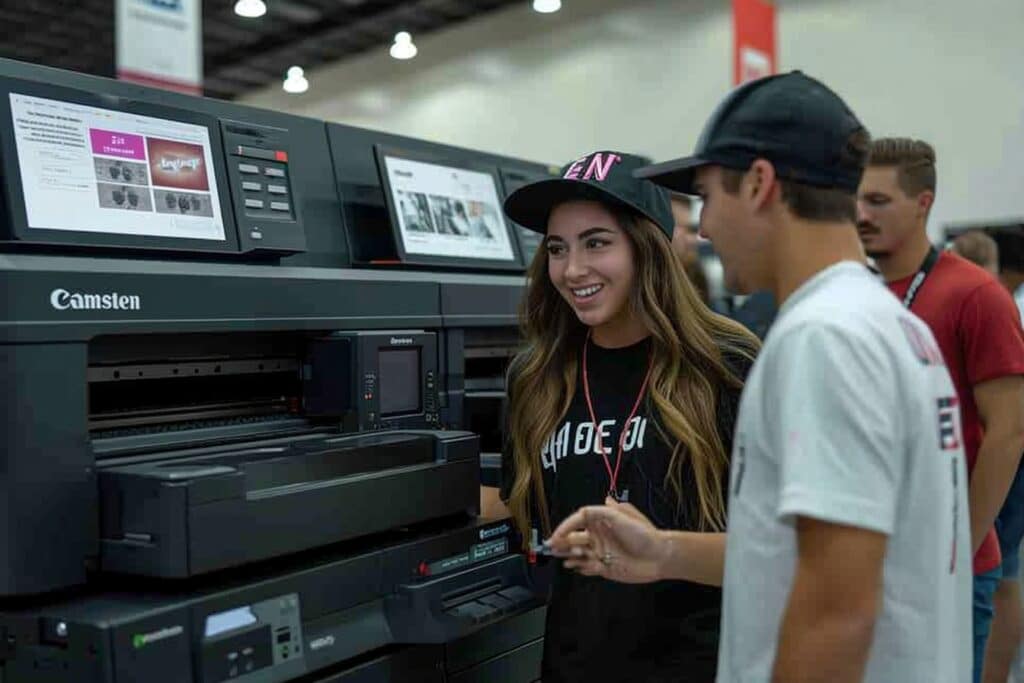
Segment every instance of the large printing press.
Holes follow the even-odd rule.
[[[4,187],[0,223],[0,503],[0,683],[365,683],[390,681],[524,683],[537,679],[543,636],[543,577],[522,553],[508,520],[480,520],[481,469],[500,449],[504,371],[517,343],[516,315],[525,266],[537,246],[536,237],[505,221],[500,203],[512,188],[550,172],[540,164],[9,61],[0,61],[0,157]]]

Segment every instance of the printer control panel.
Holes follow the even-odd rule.
[[[305,671],[300,604],[298,594],[288,594],[209,615],[205,619],[205,626],[201,650],[203,683],[219,683],[223,681],[246,681],[267,680],[266,673],[273,668],[275,673],[274,679],[281,680],[280,676],[300,674]]]
[[[305,251],[306,239],[292,177],[293,157],[289,150],[289,130],[232,121],[221,121],[229,180],[238,228],[241,252],[270,252],[291,253]]]

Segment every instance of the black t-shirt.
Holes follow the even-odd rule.
[[[713,681],[716,670],[721,589],[687,582],[669,581],[643,585],[627,585],[584,576],[566,570],[557,562],[548,612],[543,667],[543,683],[561,683],[569,681],[651,683],[665,681],[680,683]],[[593,427],[584,397],[581,373],[571,406],[541,454],[551,520],[554,526],[581,506],[603,503],[609,488],[609,477],[603,457],[595,449],[594,434],[599,431],[613,470],[622,426],[634,404],[648,367],[650,339],[621,349],[603,349],[591,343],[588,349],[588,375],[597,428]],[[665,479],[672,453],[651,404],[642,401],[626,434],[617,490],[661,528],[698,530],[697,497],[692,471],[684,468],[683,491],[690,492],[678,506],[675,491]],[[730,450],[740,391],[725,392],[718,402],[718,429],[728,454]],[[514,477],[514,461],[507,448],[503,458],[502,498],[506,500]],[[749,368],[747,361],[725,360],[742,379]]]

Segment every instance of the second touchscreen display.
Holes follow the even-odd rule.
[[[492,174],[391,156],[384,156],[391,193],[390,199],[397,215],[402,243],[406,253],[442,257],[473,258],[502,261],[514,261],[516,257],[507,227],[502,216],[501,205],[495,180]]]

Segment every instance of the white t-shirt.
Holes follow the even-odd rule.
[[[844,261],[826,269],[804,284],[785,302],[746,383],[740,406],[732,459],[718,683],[763,683],[771,679],[782,620],[795,575],[797,556],[795,518],[801,516],[878,531],[889,536],[884,566],[884,598],[875,628],[864,681],[868,683],[965,683],[971,676],[971,570],[966,473],[956,392],[929,327],[909,312],[863,265]]]

